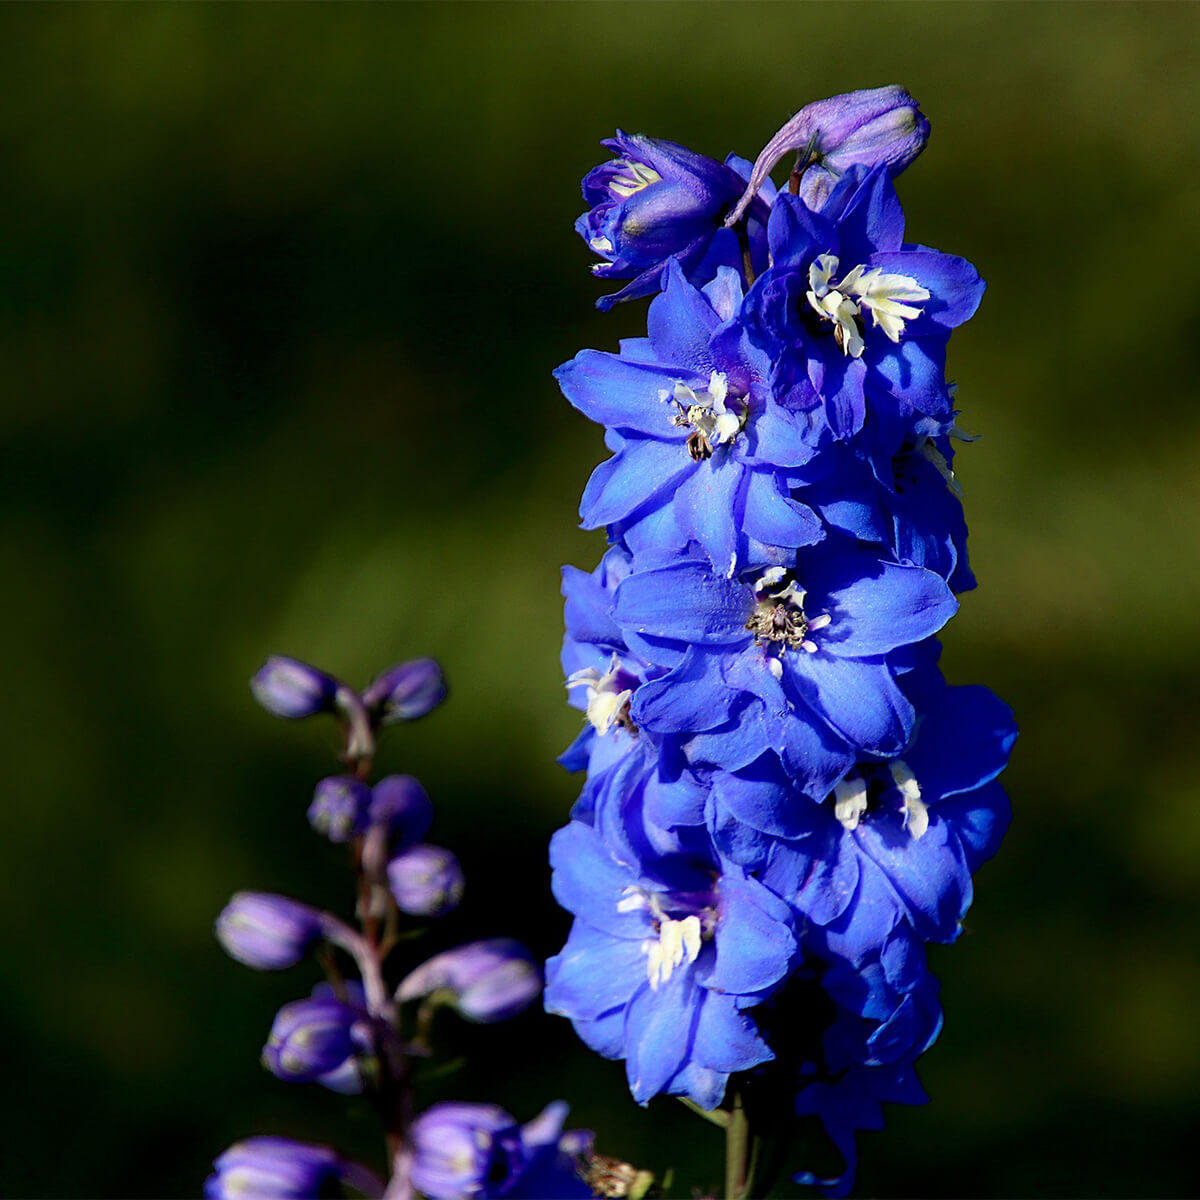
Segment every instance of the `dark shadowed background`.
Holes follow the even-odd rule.
[[[380,767],[418,774],[438,806],[433,838],[458,850],[470,879],[462,911],[436,926],[430,946],[506,933],[552,954],[568,925],[549,895],[544,846],[579,784],[553,762],[580,724],[561,691],[559,563],[594,564],[603,541],[575,528],[577,495],[603,452],[600,434],[559,397],[549,371],[585,345],[611,349],[644,321],[641,304],[600,317],[586,248],[572,232],[581,175],[605,156],[597,142],[620,127],[749,158],[799,105],[834,92],[897,82],[918,96],[935,129],[927,154],[899,181],[914,239],[972,258],[991,285],[978,317],[950,343],[963,427],[984,437],[959,456],[979,587],[944,633],[950,681],[987,683],[1015,706],[1023,731],[1008,778],[1017,818],[999,857],[981,871],[967,937],[936,953],[948,1023],[921,1070],[933,1104],[892,1113],[887,1132],[863,1137],[862,1196],[1152,1196],[1192,1194],[1200,1076],[1200,758],[1200,421],[1195,368],[1200,250],[1200,6],[899,4],[6,7],[0,17],[0,354],[3,365],[0,623],[6,699],[3,1028],[9,1053],[0,1186],[8,1196],[190,1196],[215,1155],[237,1136],[268,1131],[330,1141],[369,1157],[381,1149],[364,1105],[274,1080],[255,1063],[276,1006],[308,989],[309,972],[257,975],[224,958],[210,933],[213,917],[236,888],[277,890],[347,909],[343,857],[309,833],[304,816],[314,779],[331,768],[332,727],[282,724],[254,707],[246,682],[268,652],[295,654],[362,684],[390,661],[430,653],[442,659],[454,693],[442,711],[386,740]],[[504,1028],[439,1025],[442,1044],[474,1065],[422,1095],[498,1101],[523,1119],[560,1096],[609,1152],[679,1174],[679,1195],[718,1177],[718,1134],[669,1100],[636,1109],[619,1066],[591,1056],[564,1021],[531,1011]]]

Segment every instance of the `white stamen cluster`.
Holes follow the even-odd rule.
[[[921,798],[920,787],[910,768],[902,759],[895,759],[887,764],[895,786],[903,802],[904,826],[914,841],[919,840],[927,831],[929,823],[928,808]],[[834,815],[847,831],[852,831],[857,828],[869,808],[869,798],[866,780],[861,775],[851,775],[834,785]]]
[[[647,955],[647,974],[651,990],[657,990],[661,984],[667,982],[677,967],[694,962],[699,954],[702,940],[702,930],[700,918],[694,914],[680,920],[661,918],[658,937],[643,944]]]
[[[894,759],[889,764],[889,769],[896,786],[904,802],[904,824],[914,841],[920,839],[927,831],[929,823],[928,808],[922,799],[919,785],[909,766],[902,759]]]
[[[813,309],[824,319],[833,322],[835,339],[845,355],[857,358],[863,353],[864,344],[859,323],[863,307],[870,311],[875,325],[894,343],[898,343],[904,331],[904,321],[916,318],[924,310],[904,302],[928,300],[931,293],[912,277],[885,272],[879,267],[868,270],[862,265],[855,265],[839,282],[833,279],[839,268],[839,258],[830,254],[821,254],[810,265],[807,298]]]
[[[564,685],[569,689],[583,686],[588,688],[586,716],[599,735],[605,735],[615,725],[624,726],[632,730],[632,723],[629,717],[628,708],[633,689],[618,689],[617,682],[621,667],[619,656],[614,652],[608,672],[602,672],[592,666],[572,673]]]
[[[688,450],[694,461],[710,458],[716,445],[733,443],[745,425],[746,411],[739,413],[726,406],[729,397],[727,376],[723,372],[712,371],[707,390],[697,391],[680,381],[675,382],[673,391],[659,390],[659,399],[665,403],[673,403],[679,410],[670,418],[673,425],[694,430],[687,440]]]
[[[651,167],[639,162],[621,159],[614,163],[623,173],[616,174],[607,182],[610,192],[623,199],[631,196],[648,186],[661,180],[661,175]]]

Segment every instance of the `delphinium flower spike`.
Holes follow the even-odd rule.
[[[590,1151],[590,1134],[562,1131],[567,1108],[559,1102],[522,1127],[495,1105],[442,1104],[418,1114],[412,1069],[433,1054],[432,1021],[437,1008],[449,1007],[471,1022],[495,1022],[514,1016],[535,1000],[542,988],[541,974],[530,953],[513,939],[497,938],[444,951],[418,966],[394,964],[394,952],[421,931],[400,931],[405,915],[433,918],[453,910],[464,894],[464,875],[453,852],[422,842],[433,820],[432,804],[418,780],[393,774],[369,784],[380,729],[427,715],[446,695],[440,669],[431,658],[402,663],[384,672],[362,693],[300,660],[272,656],[250,683],[254,696],[269,713],[292,721],[330,713],[343,725],[342,773],[318,781],[307,813],[311,826],[333,843],[349,845],[357,892],[356,923],[288,897],[251,891],[236,894],[216,921],[216,936],[231,957],[258,970],[285,970],[311,958],[322,965],[328,978],[278,1010],[261,1052],[262,1065],[277,1078],[370,1097],[381,1120],[388,1155],[380,1174],[328,1148],[279,1137],[248,1137],[219,1156],[204,1189],[207,1197],[327,1197],[349,1189],[364,1196],[408,1200],[419,1191],[434,1200],[504,1196],[590,1196],[581,1174]]]
[[[587,777],[569,824],[551,842],[554,894],[575,919],[564,950],[547,963],[546,1008],[569,1017],[586,1044],[624,1063],[634,1100],[673,1093],[727,1129],[726,1200],[763,1194],[769,1180],[751,1178],[749,1145],[768,1135],[787,1142],[801,1118],[817,1118],[844,1159],[844,1170],[824,1180],[805,1162],[793,1178],[844,1195],[853,1184],[858,1130],[881,1127],[883,1102],[920,1103],[913,1063],[937,1036],[943,1016],[923,945],[958,937],[978,865],[994,852],[1008,822],[1008,803],[996,782],[1016,736],[1010,710],[983,687],[950,686],[940,673],[937,637],[973,580],[953,462],[957,397],[944,372],[948,338],[978,307],[985,285],[967,260],[909,242],[894,180],[924,149],[930,125],[904,88],[891,85],[818,100],[797,112],[750,163],[732,154],[722,163],[664,141],[621,134],[605,144],[618,157],[587,175],[578,231],[603,260],[594,273],[631,282],[598,305],[649,297],[645,337],[622,340],[618,353],[586,349],[555,372],[566,399],[603,428],[611,456],[592,473],[579,510],[585,527],[605,529],[610,547],[594,572],[565,569],[567,693],[586,723],[562,762]],[[786,186],[777,191],[769,172],[792,154]]]

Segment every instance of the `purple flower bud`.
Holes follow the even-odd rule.
[[[289,967],[300,961],[323,928],[322,914],[309,906],[281,895],[255,892],[240,892],[234,895],[215,922],[215,934],[228,955],[243,963],[258,970],[277,970]]]
[[[797,151],[808,160],[799,184],[799,196],[810,209],[820,209],[841,174],[857,164],[869,169],[884,164],[895,177],[920,154],[929,137],[929,123],[905,89],[892,85],[834,96],[805,106],[776,133],[757,158],[746,191],[725,222],[728,226],[737,222],[776,164],[789,152]]]
[[[400,910],[411,915],[435,917],[444,915],[457,907],[464,890],[464,877],[457,857],[449,850],[430,845],[420,844],[402,851],[391,859],[387,867],[389,888]]]
[[[427,833],[432,823],[433,815],[432,805],[423,787],[415,778],[405,775],[390,775],[378,781],[372,791],[369,809],[370,824],[384,824],[400,846],[407,845],[417,841]]]
[[[313,800],[308,810],[308,819],[314,829],[336,843],[344,843],[366,830],[368,809],[371,799],[371,788],[354,776],[333,776],[320,780],[316,786]]]
[[[550,1105],[534,1120],[519,1128],[509,1114],[495,1105],[450,1102],[434,1105],[415,1120],[411,1129],[414,1152],[411,1180],[417,1189],[432,1200],[488,1200],[500,1197],[554,1198],[561,1200],[590,1197],[594,1194],[579,1176],[578,1156],[590,1150],[591,1135],[582,1131],[560,1132],[568,1107],[560,1101]]]
[[[583,195],[590,208],[576,220],[575,229],[595,252],[607,261],[592,268],[599,278],[633,279],[624,289],[597,302],[605,310],[618,301],[647,295],[659,289],[666,261],[676,257],[688,272],[702,259],[720,230],[723,215],[742,191],[743,179],[730,167],[677,144],[640,135],[628,135],[618,130],[616,136],[601,143],[618,157],[591,170],[583,181]]]
[[[327,985],[319,985],[312,997],[287,1003],[278,1011],[262,1055],[263,1065],[280,1079],[290,1082],[318,1082],[336,1091],[351,1094],[361,1092],[363,1082],[358,1060],[372,1049],[370,1018],[362,1008],[338,1000]]]
[[[215,1172],[206,1181],[203,1194],[209,1200],[233,1200],[246,1197],[302,1200],[324,1194],[343,1177],[343,1163],[338,1154],[327,1147],[303,1143],[280,1137],[261,1136],[246,1139],[234,1144],[214,1161]]]
[[[404,721],[414,720],[427,714],[444,700],[446,691],[440,665],[432,658],[422,658],[392,666],[370,684],[363,694],[363,701],[369,711],[384,725]]]
[[[277,717],[292,720],[302,719],[331,709],[338,685],[336,680],[308,664],[285,656],[271,656],[251,680],[251,690],[261,706]]]
[[[436,1104],[421,1114],[412,1124],[413,1159],[412,1181],[417,1190],[433,1200],[461,1200],[496,1193],[484,1191],[488,1182],[503,1185],[519,1172],[521,1164],[521,1136],[515,1120],[495,1104],[447,1104]]]
[[[506,1019],[519,1013],[540,994],[542,986],[541,972],[527,949],[514,939],[496,938],[460,946],[437,955],[420,965],[401,982],[395,997],[401,1003],[439,993],[439,999],[452,1006],[466,1019],[479,1023],[488,1023]]]

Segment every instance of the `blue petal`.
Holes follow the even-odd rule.
[[[626,1018],[626,1072],[633,1099],[643,1104],[662,1090],[690,1053],[699,1016],[699,998],[690,967],[680,967],[655,992],[646,982],[640,989],[629,1006]]]
[[[744,995],[768,991],[788,974],[797,949],[796,939],[790,927],[791,914],[787,905],[757,881],[727,872],[719,882],[719,918],[715,935],[716,963],[705,985],[720,992]],[[706,1057],[705,1061],[723,1070],[742,1070],[747,1065],[729,1066]]]
[[[785,657],[785,671],[801,697],[853,745],[872,754],[895,755],[906,745],[914,720],[913,707],[896,685],[887,664],[879,662],[841,658],[818,651],[814,654],[792,653]]]
[[[780,776],[778,768],[772,766],[769,757],[759,760],[743,773],[736,774],[724,771],[715,772],[711,784],[715,801],[736,819],[759,831],[787,838],[800,837],[812,830],[815,805],[806,795],[796,793],[794,788]]]
[[[719,448],[712,457],[697,464],[690,476],[676,489],[673,504],[679,527],[694,538],[708,556],[716,572],[726,574],[735,560],[739,520],[736,508],[738,492],[745,473],[741,464],[727,448]]]
[[[944,419],[952,415],[952,406],[945,380],[945,341],[932,337],[920,339],[906,338],[896,347],[879,333],[876,343],[883,351],[872,355],[872,366],[895,397],[922,413]]]
[[[935,326],[947,330],[962,324],[976,312],[986,287],[974,266],[965,259],[923,247],[889,253],[885,252],[872,255],[870,261],[872,267],[882,267],[885,272],[898,273],[915,279],[932,294],[927,301],[921,302],[922,316],[906,323],[905,336],[924,337],[934,331],[928,326]]]
[[[744,626],[752,605],[752,591],[740,582],[712,574],[706,567],[692,563],[684,563],[677,566],[635,573],[624,580],[616,591],[614,615],[622,627],[636,633],[689,643],[714,644],[736,643],[749,639]]]
[[[820,253],[831,250],[836,253],[836,236],[830,223],[811,211],[797,198],[788,194],[778,196],[768,223],[768,242],[773,262],[806,265],[808,260]]]
[[[867,367],[861,359],[843,357],[830,338],[831,352],[819,357],[815,355],[809,360],[809,378],[813,387],[824,401],[825,416],[834,439],[847,440],[862,428],[866,413],[864,394],[864,383]]]
[[[560,905],[590,925],[614,937],[641,940],[647,936],[652,927],[644,910],[621,912],[617,908],[625,888],[637,883],[632,869],[616,861],[596,830],[574,820],[554,835],[550,843],[550,862],[553,869],[552,890]]]
[[[711,654],[698,653],[690,646],[679,665],[662,678],[643,685],[637,689],[631,712],[636,723],[656,732],[690,733],[715,728],[729,719],[737,699],[737,693],[724,686],[717,660]]]
[[[686,440],[686,432],[670,423],[675,408],[658,394],[663,390],[673,395],[674,382],[680,378],[680,369],[625,361],[612,354],[585,349],[554,373],[566,398],[589,418],[603,425],[636,431],[664,440]],[[693,381],[700,387],[708,385],[706,379]]]
[[[668,1089],[671,1094],[685,1096],[707,1112],[716,1109],[724,1097],[728,1079],[727,1073],[715,1071],[694,1062],[686,1062],[669,1082]]]
[[[738,1010],[731,998],[710,992],[704,995],[695,1036],[693,1056],[705,1065],[724,1073],[731,1073],[748,1069],[775,1058],[774,1054],[764,1040],[759,1036],[754,1022]]]
[[[580,505],[580,515],[584,529],[599,528],[627,517],[659,494],[670,492],[695,466],[679,441],[666,441],[653,438],[629,437],[617,455],[598,466],[588,480]]]
[[[677,261],[672,260],[668,263],[665,290],[651,302],[647,316],[647,330],[659,362],[679,365],[700,374],[708,374],[714,366],[709,348],[710,337],[722,322],[703,294],[687,281]]]
[[[546,962],[545,1011],[576,1019],[593,1020],[614,1009],[626,1006],[635,992],[646,980],[646,955],[641,942],[615,938],[576,921],[562,951]]]
[[[904,756],[924,793],[931,797],[947,797],[977,788],[995,778],[1006,766],[1017,733],[1011,709],[986,688],[979,686],[959,686],[945,689],[945,694],[925,712],[916,739]]]
[[[569,636],[577,641],[605,647],[617,648],[623,645],[621,632],[612,615],[613,591],[607,588],[591,574],[571,566],[564,566],[562,570],[562,593],[565,598],[565,621]]]
[[[760,471],[749,472],[745,499],[744,528],[750,536],[765,544],[793,548],[814,544],[824,538],[822,524],[810,508],[788,497],[786,484],[779,475]]]
[[[958,602],[944,580],[933,572],[918,567],[876,562],[870,576],[860,578],[827,594],[833,623],[814,637],[818,645],[832,655],[847,657],[866,657],[884,654],[900,646],[921,641],[937,632],[957,610]]]
[[[855,265],[874,262],[874,252],[899,251],[902,245],[905,224],[904,215],[889,174],[884,167],[871,174],[850,200],[838,221],[838,233],[841,243],[841,271],[843,275]]]

